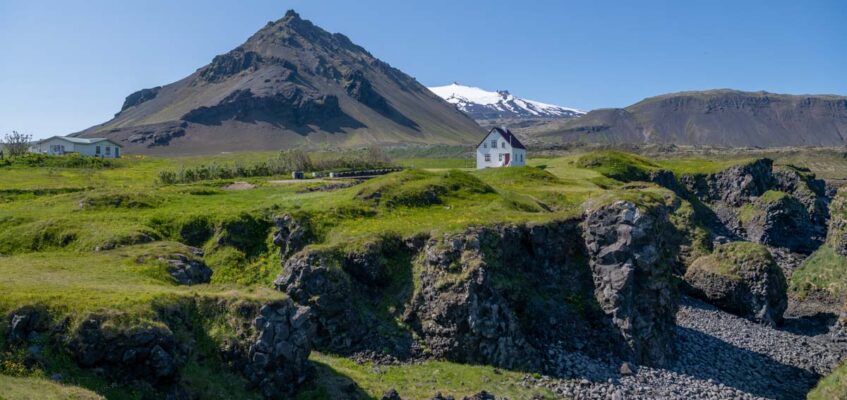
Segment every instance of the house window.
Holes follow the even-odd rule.
[[[487,142],[483,142],[483,148],[488,148]]]
[[[504,140],[502,143],[501,141],[501,148],[505,148],[506,146],[506,144]]]
[[[107,146],[105,148],[105,153],[107,156],[111,155],[111,147]]]
[[[485,154],[484,157],[485,162],[489,162],[491,161],[491,157],[490,154]]]
[[[504,155],[505,154],[502,153],[498,154],[498,159],[499,161],[503,161],[503,157]]]
[[[497,141],[498,140],[494,139],[492,140],[491,141],[491,147],[493,148],[497,148]]]
[[[64,154],[65,151],[64,146],[65,145],[51,145],[50,148],[50,153],[53,154]]]
[[[99,145],[95,147],[95,154],[99,156],[100,154],[101,156],[101,148]]]
[[[115,156],[117,159],[120,155],[120,148],[116,147],[115,150]]]

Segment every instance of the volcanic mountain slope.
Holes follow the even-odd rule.
[[[240,150],[262,150],[294,147],[356,146],[366,144],[448,143],[475,143],[484,133],[476,123],[407,75],[376,58],[341,34],[328,32],[301,18],[293,11],[288,11],[282,19],[269,23],[236,49],[214,58],[212,62],[183,79],[165,86],[141,90],[128,96],[121,109],[112,120],[74,135],[85,137],[108,137],[124,145],[129,153],[198,154]]]
[[[592,111],[579,118],[561,123],[548,125],[548,129],[537,129],[524,133],[544,141],[607,143],[662,143],[682,145],[694,145],[764,147],[797,146],[836,146],[847,145],[847,97],[824,95],[788,95],[763,92],[746,92],[725,89],[718,90],[675,93],[649,98],[623,109],[601,109]]]
[[[492,92],[477,88],[454,83],[450,85],[428,88],[432,91],[477,121],[484,120],[513,118],[517,119],[532,118],[573,118],[584,114],[584,112],[571,108],[548,104],[516,97],[507,91],[503,90]]]

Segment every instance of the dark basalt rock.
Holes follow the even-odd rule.
[[[748,220],[742,222],[748,240],[770,246],[786,248],[796,252],[805,253],[812,253],[820,244],[820,239],[814,234],[815,228],[811,223],[807,209],[793,196],[783,195],[777,199],[761,198],[753,202],[753,206],[756,210]]]
[[[147,144],[147,147],[166,146],[174,139],[185,136],[188,125],[187,121],[174,124],[156,125],[145,126],[134,129],[128,137],[127,140],[132,143]]]
[[[643,209],[628,201],[620,201],[587,212],[585,223],[584,235],[595,286],[595,295],[604,312],[610,316],[614,325],[618,328],[627,344],[633,359],[639,363],[661,365],[668,363],[671,359],[674,351],[675,331],[675,316],[678,306],[678,292],[672,276],[672,265],[675,249],[669,244],[672,233],[668,219],[668,211],[663,207]]]
[[[213,272],[205,263],[200,260],[176,253],[159,259],[168,265],[167,270],[176,283],[183,285],[192,285],[205,283],[209,283]]]
[[[37,306],[25,306],[13,312],[8,316],[9,326],[9,331],[7,335],[7,340],[9,344],[18,345],[32,340],[38,334],[49,330],[50,320],[49,314],[45,308]]]
[[[527,341],[517,317],[505,298],[494,288],[489,270],[485,267],[478,234],[448,236],[440,240],[431,238],[424,250],[423,271],[420,278],[421,286],[410,306],[411,314],[406,320],[415,325],[432,356],[461,362],[489,364],[506,368],[534,366],[538,361],[537,352]]]
[[[263,60],[260,54],[251,51],[247,51],[240,48],[236,48],[228,53],[216,56],[208,66],[201,71],[200,76],[205,80],[209,82],[218,82],[243,71],[258,69]]]
[[[136,106],[150,100],[154,99],[158,94],[161,88],[160,86],[152,88],[142,89],[127,96],[123,104],[119,113],[124,111],[129,108]]]
[[[281,259],[285,260],[295,253],[303,249],[312,239],[307,220],[298,220],[289,214],[274,218],[274,224],[276,229],[273,235],[273,243],[280,248]]]
[[[344,76],[344,89],[351,97],[368,106],[383,113],[391,112],[387,100],[374,89],[371,83],[360,70],[354,70]]]
[[[126,381],[139,379],[158,385],[174,382],[180,367],[176,343],[173,333],[167,327],[139,327],[123,330],[107,323],[108,319],[104,316],[92,315],[82,322],[73,334],[68,346],[78,365],[84,368],[102,368],[113,380]]]
[[[256,332],[254,340],[248,351],[248,361],[244,367],[243,373],[247,380],[267,398],[289,398],[296,390],[301,385],[313,375],[313,368],[308,361],[314,329],[311,319],[311,312],[309,308],[296,306],[290,301],[281,301],[263,305],[254,321]]]
[[[390,390],[384,393],[381,399],[382,400],[403,400],[395,389],[390,389]]]
[[[705,175],[684,175],[680,177],[680,181],[687,189],[701,200],[708,202],[720,202],[734,207],[738,207],[745,203],[749,202],[751,198],[760,196],[774,186],[774,178],[772,173],[773,161],[769,159],[760,159],[750,163],[731,167],[715,174]]]
[[[685,275],[685,280],[690,286],[692,294],[720,308],[737,315],[771,326],[776,325],[782,321],[784,312],[787,307],[787,283],[781,269],[764,246],[741,242],[735,242],[718,246],[712,255],[699,258],[688,269]]]
[[[305,251],[294,255],[286,261],[282,272],[274,282],[277,289],[287,293],[297,304],[309,306],[315,312],[316,332],[315,344],[318,348],[346,354],[370,334],[368,327],[351,306],[350,301],[353,297],[353,290],[349,277],[339,268],[333,265],[336,261],[331,254]]]
[[[258,96],[249,89],[245,89],[234,91],[216,105],[200,107],[189,112],[182,116],[182,120],[207,125],[218,125],[224,121],[231,120],[246,122],[266,121],[276,123],[286,122],[295,125],[303,125],[311,123],[319,124],[329,119],[345,116],[339,105],[337,96],[331,95],[321,95],[309,92],[298,86],[292,86],[281,87],[276,93]]]

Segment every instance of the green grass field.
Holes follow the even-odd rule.
[[[185,184],[164,184],[158,179],[159,173],[211,164],[240,165],[261,162],[277,155],[273,152],[229,154],[203,157],[162,158],[129,156],[103,168],[35,167],[15,164],[0,168],[0,310],[5,314],[25,305],[43,305],[56,317],[77,320],[92,312],[120,311],[129,323],[150,324],[154,303],[197,298],[264,301],[284,297],[271,286],[281,267],[278,251],[272,243],[273,217],[285,214],[308,216],[316,241],[313,246],[348,248],[362,245],[377,236],[462,231],[470,226],[503,223],[542,222],[579,216],[586,202],[594,204],[624,198],[645,202],[664,201],[670,192],[651,185],[628,185],[624,183],[661,168],[680,173],[709,173],[749,159],[740,158],[713,162],[700,159],[649,159],[624,153],[606,152],[531,159],[528,167],[502,169],[474,170],[465,148],[449,147],[390,151],[395,163],[409,169],[346,187],[333,187],[341,181],[330,180],[290,182],[285,175],[197,181]],[[339,388],[353,381],[364,395],[377,399],[386,389],[397,388],[403,398],[430,398],[436,391],[462,397],[489,388],[499,396],[520,399],[552,394],[521,386],[522,373],[446,362],[430,362],[375,369],[340,357],[315,353],[320,378],[300,395],[300,399],[336,399]],[[44,399],[78,390],[44,380],[44,375],[69,364],[57,357],[51,371],[23,369],[16,355],[0,352],[0,360],[10,363],[1,371],[24,376],[14,379],[0,375],[0,395],[11,399],[28,390],[38,390]],[[157,256],[188,251],[187,245],[203,249],[205,262],[214,270],[212,283],[188,287],[174,285]],[[187,385],[203,398],[250,397],[238,380],[217,369],[192,361],[182,373]],[[133,388],[111,387],[79,370],[74,372],[75,384],[113,398],[139,398]],[[251,183],[242,190],[227,190],[236,180]],[[322,153],[312,157],[333,157]]]

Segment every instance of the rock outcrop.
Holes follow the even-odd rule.
[[[552,342],[563,341],[576,350],[609,354],[622,348],[620,337],[596,302],[591,272],[587,265],[579,221],[575,219],[535,225],[513,225],[470,228],[465,232],[434,237],[419,236],[408,238],[386,235],[361,245],[344,249],[306,248],[287,259],[276,282],[277,288],[287,293],[293,300],[314,310],[317,328],[316,345],[319,349],[345,354],[366,353],[403,359],[413,356],[443,358],[461,362],[482,363],[511,368],[538,368],[543,353],[540,349]],[[372,335],[373,330],[380,330],[384,334]],[[399,327],[394,320],[403,320]]]
[[[661,206],[645,208],[628,201],[619,201],[587,211],[584,234],[591,269],[593,273],[596,298],[601,307],[621,333],[629,348],[632,358],[639,363],[661,365],[670,361],[674,350],[675,315],[678,305],[678,294],[672,275],[673,248],[668,245],[668,238],[671,234],[667,210]]]
[[[351,303],[354,296],[354,290],[349,276],[343,272],[338,264],[338,260],[333,253],[307,250],[294,255],[285,262],[282,272],[274,282],[277,289],[286,293],[298,304],[308,306],[314,311],[317,325],[315,343],[321,349],[343,353],[347,353],[371,332]]]
[[[421,286],[412,303],[411,310],[414,316],[406,318],[416,325],[426,346],[434,357],[470,363],[483,363],[509,368],[524,366],[537,358],[536,350],[528,344],[517,317],[505,299],[493,286],[490,272],[485,264],[478,233],[469,235],[447,236],[441,239],[430,239],[424,250]]]
[[[750,163],[734,166],[715,174],[703,175],[682,175],[679,180],[688,190],[704,202],[720,202],[734,207],[738,207],[745,203],[749,202],[751,198],[760,196],[774,186],[773,167],[773,161],[769,159],[760,159]]]
[[[311,234],[308,226],[307,221],[298,220],[290,214],[287,214],[282,216],[274,218],[275,230],[273,236],[273,243],[280,248],[280,257],[284,260],[305,247],[311,239]]]
[[[166,263],[168,272],[177,284],[184,285],[192,285],[206,283],[210,282],[213,271],[201,260],[183,254],[175,253],[159,259]]]
[[[310,308],[299,307],[290,301],[280,301],[263,305],[253,323],[256,330],[255,340],[248,350],[248,363],[244,366],[243,373],[250,383],[260,391],[266,398],[285,398],[294,394],[295,390],[311,376],[312,368],[308,360],[311,349],[311,341],[314,334]]]
[[[48,330],[50,322],[50,318],[47,310],[42,307],[34,306],[27,306],[19,309],[13,312],[8,316],[9,326],[9,331],[7,335],[7,342],[13,345],[18,345],[33,340],[35,335]]]
[[[125,329],[115,326],[106,315],[91,315],[82,322],[73,334],[68,346],[76,361],[82,368],[102,368],[113,380],[126,381],[139,379],[158,385],[171,383],[176,379],[180,365],[177,353],[177,344],[173,333],[166,326],[153,324]]]
[[[805,253],[810,253],[820,245],[814,233],[815,229],[806,207],[795,198],[783,192],[773,191],[768,191],[741,210],[740,222],[746,233],[748,240],[769,246],[786,248],[796,252]]]
[[[745,242],[734,242],[718,246],[712,255],[699,258],[689,267],[685,275],[685,280],[690,287],[692,294],[720,308],[737,315],[768,325],[775,325],[781,322],[787,306],[787,283],[782,271],[766,248],[761,245]]]

